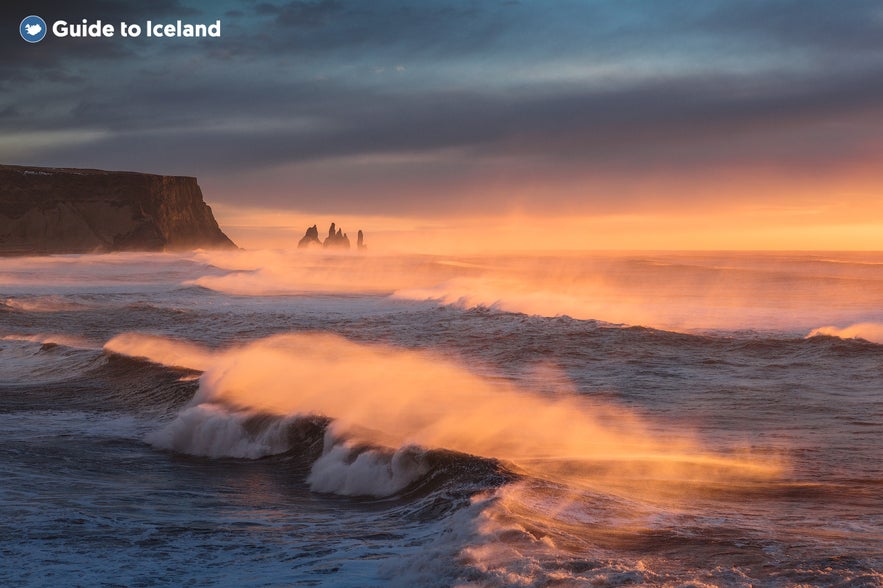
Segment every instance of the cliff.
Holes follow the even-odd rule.
[[[195,178],[84,169],[25,167],[0,165],[0,254],[31,254],[91,252],[183,250],[197,248],[235,248],[234,244],[220,229],[203,197]]]

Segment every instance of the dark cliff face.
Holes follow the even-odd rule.
[[[209,206],[204,202],[200,189],[194,177],[164,176],[131,172],[9,166],[0,166],[0,254],[78,253],[83,252],[184,250],[198,248],[235,248],[234,244],[220,229]]]

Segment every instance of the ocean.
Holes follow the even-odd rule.
[[[4,258],[0,272],[0,586],[883,586],[883,253],[626,252],[450,256],[271,251],[196,252],[176,254],[133,253]]]

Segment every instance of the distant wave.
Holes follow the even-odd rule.
[[[3,301],[2,305],[11,310],[23,312],[47,313],[56,312],[68,312],[88,310],[95,307],[86,304],[72,301],[67,299],[62,296],[52,295],[45,296],[33,296],[17,298],[13,297],[8,298]]]
[[[823,336],[831,336],[843,339],[862,339],[874,343],[883,344],[883,323],[858,323],[842,328],[834,326],[826,326],[815,329],[810,332],[806,337]]]
[[[82,338],[61,334],[8,334],[0,337],[0,382],[4,384],[35,385],[66,380],[81,374],[91,367],[98,354],[98,346]]]
[[[684,332],[716,330],[753,330],[801,335],[820,325],[841,325],[879,320],[883,266],[873,259],[862,265],[840,263],[836,268],[813,257],[780,258],[775,256],[656,255],[636,256],[591,254],[562,256],[479,256],[459,258],[418,255],[336,255],[275,251],[208,251],[196,253],[57,257],[18,260],[4,270],[2,283],[16,287],[0,299],[0,311],[48,313],[95,310],[93,296],[136,291],[149,282],[185,295],[190,287],[223,294],[267,297],[317,295],[430,302],[467,308],[484,307],[547,317],[561,316]],[[102,304],[154,305],[175,312],[190,311],[185,307],[166,308],[161,296],[145,301],[103,296]],[[26,286],[39,286],[41,295],[12,295]],[[80,294],[87,283],[89,295]]]
[[[89,341],[84,338],[70,335],[60,334],[40,334],[10,334],[0,337],[3,341],[23,341],[45,345],[59,345],[72,348],[81,349],[99,349],[100,347],[94,343]]]
[[[201,346],[191,343],[160,336],[140,333],[123,333],[109,340],[103,347],[105,351],[138,359],[144,359],[156,364],[199,371],[204,371],[211,363],[211,352]]]

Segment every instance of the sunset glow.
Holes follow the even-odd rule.
[[[883,587],[883,2],[879,0],[57,0],[2,1],[0,36],[0,518],[0,586],[312,586],[333,588]]]
[[[222,205],[214,206],[219,218],[226,221],[225,230],[238,243],[247,248],[290,248],[301,238],[306,227],[318,223],[323,232],[332,221],[347,230],[365,229],[371,249],[382,252],[451,253],[587,250],[795,250],[821,251],[836,250],[875,251],[883,249],[883,223],[876,220],[883,217],[883,207],[875,200],[856,207],[831,205],[812,209],[786,209],[737,207],[715,211],[572,216],[533,216],[518,212],[490,217],[450,218],[383,217],[312,213],[284,210],[270,211]],[[853,214],[852,210],[863,210],[862,216]]]
[[[45,75],[31,78],[23,71],[7,95],[16,108],[0,109],[0,154],[7,163],[130,170],[197,176],[223,227],[245,248],[287,247],[314,223],[364,229],[376,249],[389,251],[578,250],[620,249],[875,250],[883,248],[882,101],[875,81],[881,69],[879,6],[861,2],[847,10],[821,2],[790,11],[774,4],[735,5],[724,1],[690,5],[563,2],[553,10],[537,2],[453,5],[420,11],[398,10],[392,0],[372,12],[330,2],[268,4],[243,12],[233,1],[202,9],[218,17],[230,10],[220,39],[76,43],[70,39],[48,39],[38,48],[45,53]],[[27,68],[30,46],[9,38],[8,69]],[[396,29],[394,40],[380,32]]]

